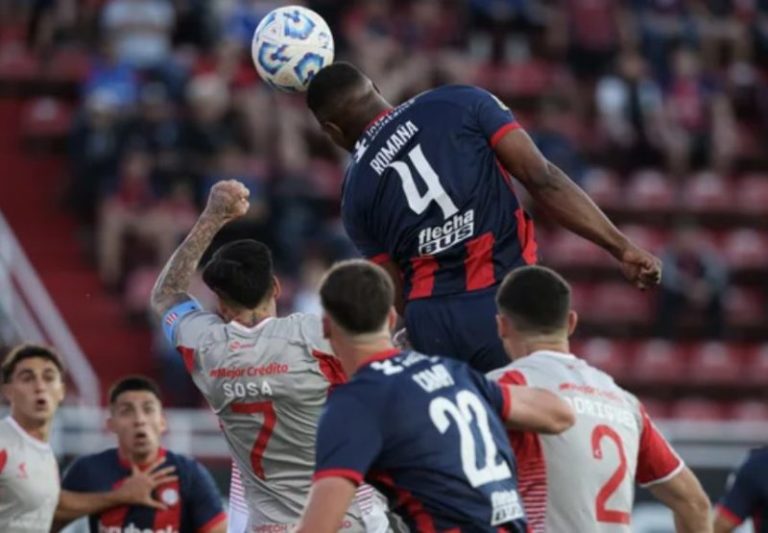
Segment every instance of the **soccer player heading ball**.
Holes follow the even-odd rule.
[[[412,346],[423,353],[438,353],[464,358],[482,372],[503,366],[508,362],[494,329],[494,293],[503,276],[514,267],[536,263],[536,247],[531,220],[518,201],[512,188],[511,175],[523,184],[540,207],[561,225],[603,247],[619,261],[626,277],[639,288],[647,288],[660,282],[661,262],[625,237],[578,186],[542,155],[508,109],[497,98],[480,88],[469,86],[445,86],[423,93],[395,108],[383,98],[371,80],[351,64],[341,62],[321,69],[308,86],[307,103],[324,130],[336,144],[352,153],[342,193],[342,216],[347,232],[363,255],[384,267],[397,285],[398,309],[403,314]]]

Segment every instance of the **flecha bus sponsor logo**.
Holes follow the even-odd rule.
[[[235,379],[243,377],[260,377],[284,374],[289,372],[289,365],[273,362],[267,365],[257,366],[235,367],[228,368],[224,367],[214,368],[209,371],[209,377],[216,379]]]

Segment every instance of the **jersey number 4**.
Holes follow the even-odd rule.
[[[597,425],[593,431],[591,437],[591,442],[593,457],[599,460],[603,460],[603,440],[606,439],[613,442],[617,448],[620,462],[618,467],[597,494],[595,505],[597,521],[605,523],[630,524],[630,513],[606,508],[606,502],[621,484],[627,473],[627,463],[626,456],[620,436],[610,427],[606,425]]]
[[[393,161],[389,166],[396,170],[400,177],[405,195],[409,206],[417,215],[424,212],[432,201],[436,202],[442,211],[445,219],[449,218],[459,211],[443,187],[437,174],[425,157],[420,144],[418,144],[407,154],[417,173],[425,183],[427,188],[426,192],[422,195],[419,191],[412,172],[408,164],[402,161]]]
[[[429,407],[430,416],[433,423],[441,433],[445,433],[451,425],[451,418],[459,430],[462,467],[465,474],[472,487],[477,487],[492,482],[511,478],[511,471],[508,464],[498,457],[498,449],[496,445],[489,425],[488,414],[485,406],[474,393],[464,390],[457,393],[455,403],[444,397],[438,397],[432,400]],[[477,442],[478,436],[482,442],[485,453],[484,461],[478,461],[477,452]]]

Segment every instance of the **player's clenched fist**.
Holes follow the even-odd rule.
[[[216,183],[211,189],[205,210],[207,214],[211,215],[224,220],[230,220],[243,216],[248,212],[250,205],[248,200],[249,194],[249,190],[240,182],[236,180],[225,180]]]
[[[621,257],[622,269],[626,277],[637,287],[641,289],[649,288],[660,283],[662,272],[662,264],[660,260],[650,253],[638,247],[632,245],[623,251]]]

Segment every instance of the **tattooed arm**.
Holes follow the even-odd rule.
[[[522,183],[539,206],[560,225],[604,248],[619,261],[626,277],[641,289],[659,283],[661,275],[661,262],[651,254],[633,244],[607,217],[582,189],[577,185],[561,170],[542,155],[530,138],[523,130],[519,129],[506,134],[495,146],[496,153],[503,166]]]
[[[189,298],[187,292],[191,279],[200,260],[216,234],[226,223],[245,214],[249,208],[247,188],[239,182],[234,180],[217,182],[211,190],[206,207],[186,238],[169,259],[154,286],[151,296],[151,306],[154,312],[161,316],[176,304]]]

